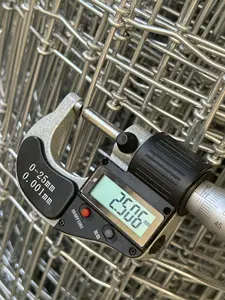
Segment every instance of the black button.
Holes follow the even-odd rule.
[[[115,235],[115,233],[113,229],[109,228],[105,228],[103,232],[104,235],[106,239],[113,239]]]

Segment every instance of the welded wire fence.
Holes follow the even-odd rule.
[[[0,180],[0,299],[35,299],[150,300],[170,299],[191,300],[225,300],[225,244],[214,237],[189,214],[171,237],[166,246],[155,258],[145,262],[133,261],[105,246],[86,242],[60,234],[46,224],[34,213],[21,195],[15,175],[15,163],[18,149],[24,135],[33,124],[44,115],[54,110],[67,93],[74,92],[81,96],[84,103],[122,129],[133,123],[140,124],[151,132],[165,131],[205,157],[212,164],[218,177],[217,184],[225,187],[225,0],[120,0],[50,0],[1,1],[0,12]],[[85,120],[78,131],[75,125],[69,142],[61,160],[67,169],[85,176],[93,171],[103,157],[111,153],[112,143]]]

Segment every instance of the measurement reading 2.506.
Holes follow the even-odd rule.
[[[39,172],[36,168],[36,164],[32,164],[31,166],[30,164],[29,171],[31,172],[35,171],[38,175],[36,176],[38,180],[40,180],[41,183],[45,185],[45,187],[47,187],[50,192],[53,192],[55,190],[55,186],[48,180],[48,176],[42,171]],[[29,172],[25,172],[23,176],[23,179],[26,180],[29,176]]]
[[[146,226],[148,227],[150,225],[145,218],[148,214],[145,210],[142,210],[140,206],[137,204],[133,204],[132,206],[132,199],[128,198],[127,199],[125,194],[121,192],[121,196],[122,195],[121,199],[113,199],[109,204],[109,205],[118,215],[123,217],[124,220],[128,223],[130,223],[133,228],[137,229],[142,223]]]

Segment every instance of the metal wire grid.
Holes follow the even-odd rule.
[[[157,257],[146,262],[137,262],[127,259],[110,248],[69,238],[51,229],[29,208],[19,191],[14,170],[17,150],[24,133],[42,116],[53,110],[68,92],[74,91],[84,99],[85,106],[89,106],[122,129],[133,123],[138,123],[152,132],[165,131],[206,157],[215,167],[219,185],[225,185],[224,159],[225,155],[225,104],[224,100],[225,42],[225,0],[186,0],[128,1],[72,0],[32,1],[1,1],[0,14],[0,106],[1,133],[0,192],[1,207],[0,222],[1,251],[0,299],[87,299],[98,300],[141,299],[145,300],[154,299],[220,300],[225,299],[224,288],[225,262],[224,245],[201,226],[191,216],[187,216],[168,242],[166,247]],[[69,170],[85,175],[94,169],[101,158],[109,153],[112,144],[91,125],[81,119],[74,127],[74,132],[61,160]]]

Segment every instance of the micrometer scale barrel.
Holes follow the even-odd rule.
[[[222,240],[225,241],[225,189],[218,187],[214,184],[208,181],[205,181],[198,186],[192,194],[188,200],[186,206],[187,210],[199,220],[201,224],[203,224],[209,231],[217,236]]]

